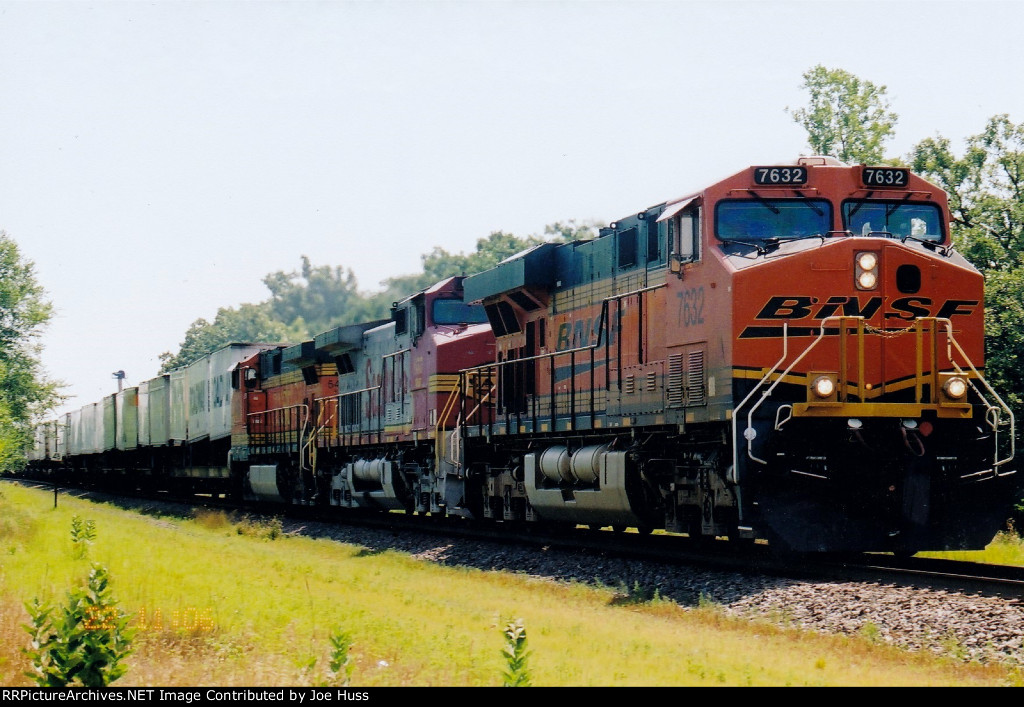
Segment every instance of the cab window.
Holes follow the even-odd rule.
[[[894,201],[889,202],[881,201],[851,200],[843,203],[842,208],[844,228],[856,236],[877,235],[883,237],[905,238],[910,237],[928,241],[941,242],[945,239],[939,207],[933,204],[923,204]]]
[[[467,304],[458,299],[438,299],[433,302],[432,317],[434,325],[473,324],[486,323],[488,319],[483,306]]]
[[[700,256],[700,236],[699,219],[700,211],[699,207],[693,207],[683,211],[670,221],[671,235],[673,246],[673,251],[681,262],[687,262],[699,260]]]
[[[721,241],[765,241],[775,239],[789,239],[827,235],[831,229],[832,219],[832,203],[822,199],[779,199],[758,198],[725,200],[717,203],[715,217],[715,233]]]

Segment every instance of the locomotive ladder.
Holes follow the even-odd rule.
[[[306,471],[316,474],[316,443],[317,431],[310,421],[310,412],[307,404],[299,404],[246,414],[246,430],[251,451],[256,455],[281,456],[288,457],[294,454],[296,461],[296,469],[300,475]]]
[[[480,375],[471,376],[475,383],[474,390],[479,394],[482,390],[484,394],[477,399],[476,405],[467,415],[463,405],[470,383],[470,372],[462,371],[459,377],[459,381],[454,385],[442,411],[438,416],[435,428],[435,473],[440,476],[443,462],[446,462],[452,466],[457,476],[464,476],[464,467],[465,461],[462,456],[462,430],[476,414],[480,414],[483,407],[496,391],[497,383],[491,383],[488,375],[488,386],[481,389],[480,384],[483,379]],[[451,432],[447,436],[443,429],[445,422],[455,409],[458,404],[460,409]]]
[[[733,410],[732,435],[734,441],[732,481],[736,481],[738,466],[738,413],[761,390],[760,397],[746,412],[747,426],[743,433],[749,459],[764,466],[768,462],[754,455],[753,444],[756,434],[753,424],[754,413],[769,397],[775,389],[811,351],[836,329],[825,329],[829,322],[837,323],[840,346],[839,376],[837,388],[844,411],[854,414],[880,410],[885,405],[902,414],[906,405],[915,410],[938,407],[937,327],[944,327],[946,335],[946,359],[956,374],[963,376],[985,407],[985,421],[994,434],[993,472],[999,476],[999,468],[1012,460],[1015,454],[1015,419],[1012,411],[977,369],[954,337],[951,321],[947,318],[923,317],[916,320],[910,327],[894,334],[899,335],[913,331],[916,335],[916,369],[915,388],[916,404],[847,402],[847,384],[852,384],[862,400],[866,389],[864,339],[866,333],[887,334],[867,325],[865,318],[839,315],[822,319],[819,335],[780,373],[776,373],[788,357],[789,339],[787,323],[783,322],[783,354]],[[847,327],[853,327],[855,332],[858,380],[854,382],[846,379],[848,356]],[[793,415],[793,405],[788,404],[778,408],[774,430],[779,430]],[[1007,455],[1000,459],[1000,430],[1005,430]],[[930,344],[929,353],[930,370],[926,375],[924,367],[925,343]],[[969,375],[952,356],[954,349],[966,364]],[[929,400],[924,399],[924,382],[930,383]],[[790,414],[782,418],[784,411]]]

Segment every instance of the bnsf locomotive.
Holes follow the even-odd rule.
[[[787,166],[753,166],[685,197],[650,207],[603,228],[594,240],[536,246],[470,278],[451,278],[395,304],[390,319],[336,328],[298,345],[237,344],[39,428],[33,464],[90,479],[164,488],[179,484],[275,502],[454,515],[506,523],[546,523],[678,532],[699,538],[760,539],[788,551],[913,551],[983,548],[1003,525],[1019,489],[1014,474],[1014,416],[983,376],[983,279],[951,246],[946,194],[904,168],[848,166],[830,158],[808,157]]]

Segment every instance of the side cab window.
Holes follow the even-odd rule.
[[[693,206],[684,210],[670,220],[670,241],[672,245],[672,271],[678,271],[681,264],[700,260],[700,206]]]
[[[392,318],[396,325],[395,334],[401,336],[410,333],[414,342],[424,333],[426,324],[424,296],[420,295],[411,301],[400,305],[396,303],[392,310]]]

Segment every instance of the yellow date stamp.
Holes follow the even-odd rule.
[[[151,609],[143,606],[134,616],[135,620],[131,627],[139,631],[183,630],[188,631],[212,631],[215,627],[212,608],[189,607],[173,610],[165,614],[161,608]],[[88,607],[84,630],[111,630],[116,628],[121,615],[118,607]]]

